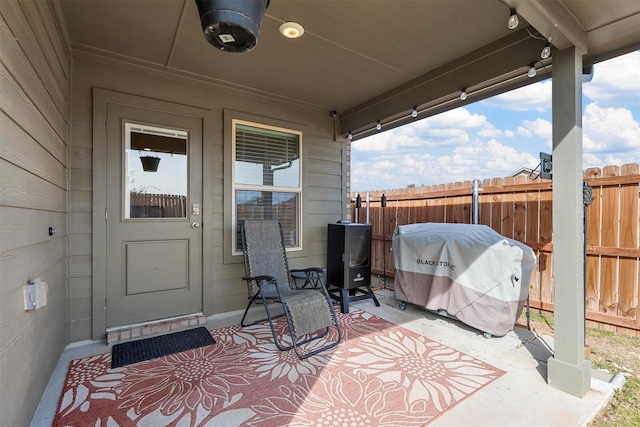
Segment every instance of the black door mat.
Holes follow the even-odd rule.
[[[164,356],[208,345],[215,344],[215,340],[204,326],[196,328],[155,337],[124,343],[114,345],[112,349],[112,361],[111,368],[116,368]]]

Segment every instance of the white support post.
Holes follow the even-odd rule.
[[[548,385],[583,398],[591,386],[591,363],[584,358],[585,303],[584,286],[583,229],[582,158],[582,57],[574,46],[554,53],[552,90],[553,146],[553,244],[554,302],[554,356],[548,359]]]

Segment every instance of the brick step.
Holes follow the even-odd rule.
[[[192,314],[151,321],[106,328],[107,345],[112,345],[170,333],[188,329],[204,325],[207,323],[207,319],[202,312]]]

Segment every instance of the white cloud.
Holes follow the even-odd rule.
[[[606,150],[606,144],[602,142],[598,143],[592,140],[588,133],[584,132],[583,135],[583,157],[585,153],[602,152]]]
[[[361,162],[352,171],[352,191],[361,191],[383,189],[405,188],[409,183],[417,186],[438,184],[506,176],[522,167],[534,168],[539,160],[531,154],[519,152],[512,147],[504,145],[494,139],[489,141],[475,141],[469,144],[457,147],[449,154],[444,154],[437,156],[430,154],[388,154],[383,161]]]
[[[517,129],[517,134],[524,137],[529,137],[527,138],[533,137],[533,133],[529,130],[521,126],[520,125]]]
[[[467,143],[470,139],[468,131],[476,129],[485,130],[492,130],[493,126],[488,122],[485,116],[477,114],[471,114],[466,108],[458,108],[435,116],[429,117],[411,124],[391,131],[392,132],[402,132],[408,135],[418,137],[428,144],[433,146],[456,145]]]
[[[640,158],[640,150],[636,150],[635,153],[622,153],[606,154],[604,157],[604,161],[602,166],[612,165],[616,165],[621,166],[625,164],[633,163],[637,163]]]
[[[539,118],[533,121],[525,120],[524,119],[523,124],[524,128],[530,131],[535,136],[548,139],[552,137],[552,125],[549,121]]]
[[[402,128],[398,128],[390,131],[380,133],[366,138],[355,141],[352,144],[352,150],[357,153],[384,153],[390,150],[397,150],[406,148],[418,147],[424,143],[421,139],[415,136],[410,136],[405,132],[401,131]]]
[[[430,117],[417,123],[425,122],[424,123],[433,128],[447,128],[454,127],[467,129],[474,128],[492,127],[492,126],[484,115],[475,114],[471,114],[466,108],[460,107],[435,116]]]
[[[469,130],[477,129],[481,132],[485,132],[484,137],[496,137],[501,133],[489,122],[485,116],[477,114],[472,114],[464,108],[458,108],[439,115],[426,118],[404,126],[370,136],[352,143],[353,151],[359,153],[384,153],[394,150],[424,149],[428,147],[456,146],[470,142]]]
[[[421,135],[422,137],[426,137],[428,142],[434,145],[456,145],[465,143],[469,141],[469,137],[467,132],[463,129],[450,128],[448,129],[432,129],[428,131],[425,135]]]
[[[550,79],[545,81],[531,84],[527,86],[481,101],[482,104],[499,107],[505,109],[517,111],[530,111],[543,112],[551,109],[552,96],[551,83]]]
[[[599,167],[603,165],[604,165],[604,163],[602,159],[598,156],[592,153],[588,153],[586,152],[584,153],[583,154],[583,169],[585,169],[593,167]]]
[[[586,106],[583,118],[583,128],[584,132],[583,139],[585,151],[605,151],[610,153],[622,150],[640,150],[640,124],[634,119],[631,111],[625,108],[600,108],[595,102]],[[636,157],[636,161],[640,160]]]
[[[583,84],[583,95],[602,106],[623,106],[640,105],[640,51],[633,52],[601,63],[595,64],[593,81]]]
[[[505,131],[504,133],[498,129],[494,128],[486,129],[481,129],[477,134],[478,137],[487,138],[498,138],[503,136],[507,136],[507,133],[510,133],[512,137],[514,132],[510,131]]]

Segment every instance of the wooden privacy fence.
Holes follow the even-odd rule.
[[[153,217],[157,218],[161,217],[170,218],[186,218],[186,196],[182,195],[159,194],[139,193],[133,192],[130,194],[131,218],[149,218]]]
[[[586,309],[588,325],[627,334],[640,336],[639,288],[640,284],[640,223],[639,208],[640,173],[638,164],[628,164],[621,167],[588,168],[584,173],[584,182],[592,187],[592,204],[586,207]],[[520,175],[515,177],[487,179],[481,183],[478,201],[478,223],[489,226],[502,235],[525,243],[533,249],[537,257],[537,264],[531,279],[530,292],[530,307],[552,312],[554,302],[552,224],[552,182],[548,180],[531,180],[528,176]],[[424,187],[369,192],[369,221],[372,225],[373,273],[394,276],[393,256],[390,251],[392,234],[398,225],[429,222],[450,223],[473,223],[473,185],[470,181]],[[361,194],[362,206],[355,218],[355,202],[356,193],[352,193],[352,218],[359,223],[366,222],[365,194]],[[387,207],[383,209],[380,202],[383,193],[387,198]]]

